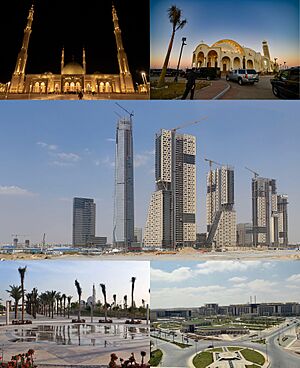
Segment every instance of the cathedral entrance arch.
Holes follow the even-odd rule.
[[[208,63],[207,61],[207,67],[217,67],[218,63],[218,55],[216,51],[214,50],[210,50],[207,56]]]
[[[252,60],[247,60],[247,68],[252,69],[254,68],[254,65]]]
[[[205,59],[204,54],[202,51],[198,53],[197,58],[197,66],[198,68],[202,66],[204,66],[204,61]]]
[[[222,71],[225,72],[229,71],[230,69],[230,58],[227,56],[226,56],[222,58]]]
[[[234,69],[238,69],[241,68],[241,61],[239,57],[235,57],[233,61],[233,67]]]

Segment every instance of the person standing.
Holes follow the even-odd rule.
[[[187,77],[186,88],[183,94],[181,99],[183,100],[187,98],[189,91],[190,93],[190,99],[193,100],[196,83],[197,75],[195,71],[195,68],[193,68],[188,72]]]

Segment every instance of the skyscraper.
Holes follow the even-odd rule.
[[[145,231],[144,244],[147,246],[177,247],[194,245],[196,240],[196,168],[195,164],[196,148],[196,137],[185,134],[176,134],[176,130],[161,130],[156,137],[155,175],[156,183],[156,190],[152,196],[149,207],[147,220]]]
[[[288,244],[288,208],[287,210],[288,202],[288,196],[283,194],[281,194],[277,196],[278,221],[278,230],[279,234],[278,237],[279,245],[282,245],[287,246]]]
[[[260,245],[273,246],[284,245],[288,245],[288,215],[287,211],[288,199],[287,195],[277,195],[276,180],[256,176],[256,177],[252,179],[252,209],[253,231],[253,243],[255,246]]]
[[[75,197],[73,200],[73,246],[85,246],[90,245],[93,241],[95,237],[95,226],[96,206],[93,199]]]
[[[235,246],[236,244],[236,213],[234,209],[234,171],[232,167],[226,166],[212,170],[211,169],[207,175],[207,191],[206,202],[207,224],[207,244],[218,247]]]
[[[134,181],[133,158],[133,148],[132,125],[131,117],[130,119],[122,119],[117,123],[116,140],[115,167],[115,185],[114,208],[113,242],[115,246],[122,248],[128,249],[134,240]]]

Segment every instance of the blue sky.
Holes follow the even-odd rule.
[[[197,262],[156,262],[151,262],[151,308],[186,307],[198,307],[206,303],[217,303],[221,305],[226,305],[234,303],[247,303],[256,296],[257,302],[285,302],[289,301],[300,302],[300,283],[299,262],[295,261],[219,261]]]
[[[97,207],[97,235],[111,237],[112,232],[113,214],[115,130],[118,117],[114,112],[123,113],[112,101],[90,102],[55,102],[20,101],[0,103],[0,170],[0,243],[12,242],[12,234],[25,234],[33,242],[41,242],[44,232],[48,243],[71,243],[72,221],[72,197],[77,196],[95,198]],[[135,206],[136,226],[141,227],[145,225],[149,201],[155,187],[154,176],[154,135],[162,128],[170,128],[207,117],[202,123],[180,130],[197,136],[197,222],[199,231],[205,231],[205,177],[208,167],[202,158],[207,157],[221,163],[234,165],[235,169],[235,198],[238,222],[251,222],[251,173],[245,170],[244,165],[252,168],[263,176],[277,179],[278,192],[289,194],[289,212],[290,242],[300,241],[299,215],[300,211],[299,172],[300,151],[299,147],[300,125],[298,121],[299,103],[291,101],[184,101],[180,103],[176,101],[125,101],[124,106],[129,110],[134,110],[135,196]]]
[[[183,16],[188,22],[183,30],[179,30],[176,36],[170,64],[176,68],[182,37],[187,37],[187,46],[185,46],[182,61],[182,67],[191,67],[192,53],[201,40],[210,45],[221,39],[232,39],[245,46],[262,53],[262,40],[268,40],[271,58],[278,57],[277,63],[287,62],[290,66],[299,64],[299,0],[241,0],[237,2],[232,0],[217,0],[213,2],[206,0],[151,0],[151,67],[161,67],[163,62],[169,41],[171,28],[166,11],[172,4],[182,9]]]
[[[48,290],[55,290],[73,296],[73,301],[77,300],[77,293],[74,283],[77,278],[82,288],[82,299],[85,300],[92,295],[92,287],[94,282],[96,289],[96,299],[104,302],[99,284],[104,283],[106,287],[108,302],[112,300],[112,295],[116,293],[118,302],[123,300],[124,295],[128,295],[128,300],[130,300],[131,290],[131,277],[136,277],[135,290],[135,298],[139,306],[144,298],[149,304],[150,266],[150,262],[144,261],[137,262],[135,261],[27,261],[25,262],[19,261],[0,262],[0,297],[3,301],[8,300],[8,294],[5,290],[9,289],[9,285],[20,285],[20,279],[18,271],[18,267],[28,266],[25,276],[25,287],[27,291],[31,291],[35,287],[41,292]]]

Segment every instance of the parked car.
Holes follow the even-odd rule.
[[[272,90],[274,95],[279,98],[294,99],[300,99],[300,83],[299,79],[300,71],[300,67],[293,67],[288,69],[280,71],[272,80],[271,78]]]
[[[204,79],[208,80],[217,79],[221,77],[221,73],[220,68],[214,67],[202,67],[200,68],[195,68],[194,71],[196,73],[197,77],[197,79]],[[190,69],[186,69],[185,76],[192,70]]]
[[[239,83],[239,85],[247,84],[251,84],[253,85],[254,83],[259,81],[259,76],[255,69],[235,69],[231,71],[226,75],[226,80],[229,81],[235,81]]]

